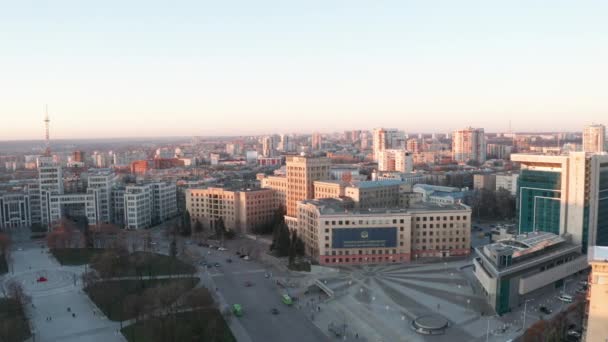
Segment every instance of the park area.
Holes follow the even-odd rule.
[[[17,299],[11,298],[0,298],[0,341],[26,341],[30,336],[30,331],[28,321],[24,311],[23,305]]]

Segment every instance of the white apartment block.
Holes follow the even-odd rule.
[[[91,170],[88,179],[88,189],[95,189],[98,210],[99,214],[98,219],[99,222],[108,223],[113,222],[112,189],[117,179],[117,178],[114,172],[110,170]]]
[[[124,218],[125,228],[130,229],[142,229],[150,227],[152,224],[152,204],[153,198],[152,187],[149,185],[130,185],[125,188],[124,196],[125,220]]]
[[[153,197],[152,198],[153,205],[152,214],[152,221],[155,223],[159,223],[167,220],[177,215],[177,188],[175,183],[169,183],[160,182],[156,183],[151,183]]]
[[[91,189],[88,193],[51,195],[49,203],[50,223],[54,222],[61,219],[62,217],[71,216],[86,216],[88,220],[89,225],[93,225],[97,224],[98,214],[96,203],[96,197],[95,190]]]
[[[519,174],[497,174],[496,177],[496,186],[495,190],[498,191],[499,189],[503,189],[508,190],[511,194],[512,195],[516,195],[517,191],[517,180],[519,176]]]
[[[26,227],[31,225],[31,215],[30,200],[28,195],[24,193],[0,193],[0,228],[3,229],[17,227]]]
[[[377,162],[381,151],[388,149],[405,149],[405,134],[402,132],[395,129],[377,128],[373,130],[373,157]]]

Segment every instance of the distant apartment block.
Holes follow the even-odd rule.
[[[485,162],[486,158],[486,147],[484,129],[482,128],[469,128],[471,127],[454,131],[452,138],[452,152],[454,160],[460,163],[465,163],[472,160],[481,163]]]

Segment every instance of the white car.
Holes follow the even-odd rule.
[[[572,303],[573,301],[573,297],[569,295],[565,294],[560,294],[562,295],[558,296],[558,300],[559,300],[566,303]]]
[[[227,251],[227,248],[221,247],[220,248],[219,246],[218,251]]]
[[[243,259],[244,260],[250,260],[250,258],[247,254]]]

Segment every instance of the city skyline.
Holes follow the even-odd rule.
[[[0,113],[10,120],[0,128],[0,140],[39,139],[45,103],[49,105],[54,138],[220,135],[247,135],[283,132],[327,131],[327,127],[346,129],[393,127],[406,130],[447,132],[467,126],[484,127],[488,132],[507,131],[510,122],[513,131],[541,131],[549,121],[553,130],[573,130],[594,122],[600,124],[608,108],[601,89],[608,72],[603,66],[608,49],[597,42],[608,33],[601,21],[608,12],[608,5],[600,2],[579,3],[551,2],[495,4],[473,1],[428,4],[420,1],[404,4],[399,2],[331,4],[322,1],[290,6],[278,2],[221,4],[204,2],[171,7],[135,1],[127,5],[113,1],[102,6],[56,2],[34,8],[16,3],[5,6],[0,17],[0,27],[5,43],[0,49],[1,92]]]

